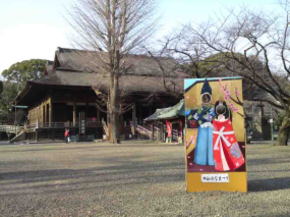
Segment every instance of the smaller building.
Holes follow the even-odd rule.
[[[245,119],[246,123],[247,134],[250,135],[252,140],[271,140],[274,135],[271,135],[275,132],[273,120],[277,118],[277,113],[278,113],[277,109],[267,103],[258,101],[244,101],[244,106],[246,117]]]
[[[183,98],[180,102],[173,106],[167,107],[169,108],[158,109],[151,115],[143,120],[146,122],[150,124],[151,124],[151,138],[154,139],[161,141],[182,143],[183,139],[184,121],[184,100]]]

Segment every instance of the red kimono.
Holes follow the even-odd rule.
[[[215,169],[219,171],[232,171],[240,167],[244,164],[245,161],[234,133],[231,121],[229,119],[225,119],[225,121],[223,121],[213,120],[213,125],[214,129],[213,134],[213,148],[215,165]]]
[[[166,125],[167,133],[167,137],[172,137],[172,123],[171,122],[166,120]]]

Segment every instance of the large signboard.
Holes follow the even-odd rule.
[[[247,192],[247,184],[245,140],[244,117],[242,87],[242,79],[239,77],[226,77],[224,78],[192,79],[185,79],[184,86],[185,92],[184,96],[185,100],[185,106],[186,126],[185,131],[186,175],[186,186],[188,192],[203,191],[236,191]]]

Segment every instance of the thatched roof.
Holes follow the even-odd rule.
[[[145,55],[126,55],[123,60],[126,70],[120,77],[120,89],[124,92],[146,92],[150,93],[163,92],[170,92],[182,94],[183,92],[183,79],[189,76],[188,75],[180,71],[177,67],[175,60],[167,58],[158,58],[158,61],[157,60]],[[106,53],[63,48],[59,48],[56,52],[53,67],[45,78],[35,82],[41,84],[58,85],[87,86],[102,90],[103,91],[107,91],[109,87],[109,77],[108,73],[104,73],[98,64],[99,63],[98,59],[105,58]],[[161,69],[158,62],[162,63],[163,71]]]
[[[24,90],[19,95],[16,100],[18,102],[22,102],[23,98],[28,99],[30,95],[33,96],[32,90],[38,89],[42,86],[42,92],[46,89],[66,86],[75,88],[80,87],[97,89],[102,92],[107,92],[109,88],[110,76],[106,73],[104,73],[98,65],[98,58],[102,58],[105,54],[104,52],[80,51],[80,50],[59,48],[56,52],[53,64],[48,64],[47,69],[47,75],[40,80],[28,82]],[[128,55],[123,59],[127,69],[120,77],[119,81],[122,94],[132,94],[145,93],[149,94],[153,93],[182,95],[183,91],[183,79],[187,77],[187,75],[176,68],[177,64],[173,59],[163,58],[158,59],[164,68],[163,72],[160,68],[157,61],[151,57],[144,55]]]
[[[180,94],[183,93],[183,78],[181,77],[171,78],[173,77],[165,78],[152,76],[130,75],[122,75],[119,80],[120,88],[122,91],[127,93],[134,92],[138,92],[159,93],[171,91],[172,93],[176,93]],[[109,82],[110,76],[96,73],[91,73],[81,72],[83,73],[68,71],[60,71],[58,70],[52,73],[44,79],[37,81],[33,81],[36,83],[46,85],[52,85],[75,86],[85,86],[92,87],[101,91],[107,91],[109,87]],[[163,81],[163,80],[165,81],[165,86]]]
[[[62,48],[58,48],[55,54],[54,67],[55,70],[70,71],[87,72],[102,73],[102,70],[100,66],[100,60],[105,60],[106,56],[106,52],[100,52],[79,50],[73,49]],[[154,76],[163,76],[163,73],[159,66],[157,61],[151,57],[146,55],[136,55],[128,54],[123,59],[124,67],[126,70],[125,74],[135,75]],[[188,75],[180,71],[177,67],[176,61],[174,59],[159,57],[158,59],[164,68],[166,72],[166,77],[183,77]]]

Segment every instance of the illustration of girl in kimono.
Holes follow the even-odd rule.
[[[214,166],[213,149],[213,131],[212,120],[215,115],[214,111],[214,107],[211,103],[212,90],[207,80],[205,80],[204,84],[201,91],[202,106],[198,109],[192,110],[191,114],[188,116],[188,120],[195,120],[198,124],[198,131],[194,153],[194,163],[200,165],[207,165]]]
[[[213,148],[215,164],[215,170],[220,171],[232,171],[242,166],[245,162],[244,158],[237,141],[235,135],[230,118],[230,111],[227,106],[225,102],[221,101],[217,101],[215,105],[215,110],[216,116],[213,122],[214,131],[213,132]]]

